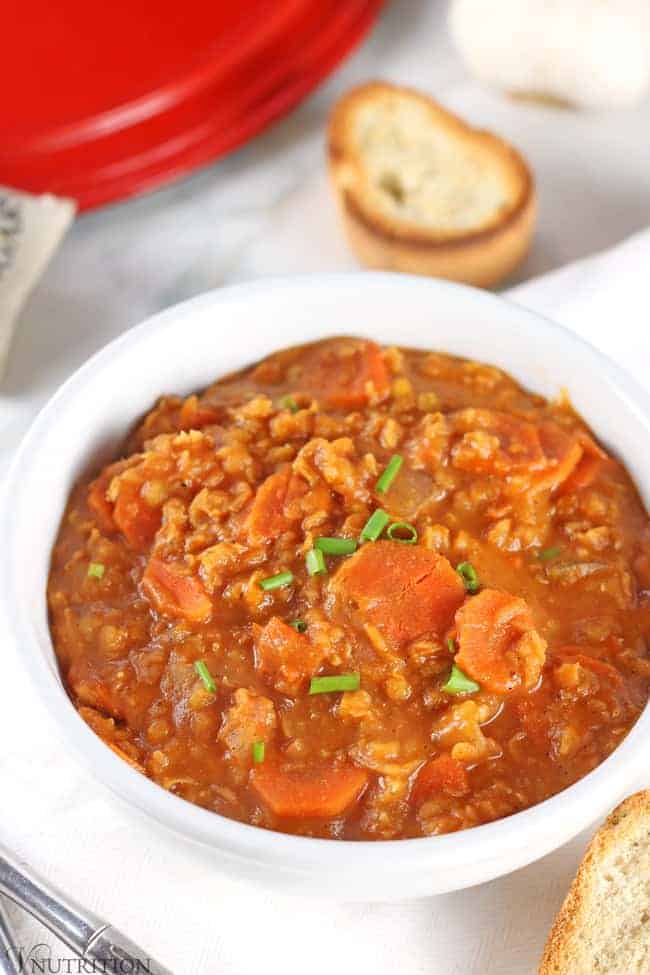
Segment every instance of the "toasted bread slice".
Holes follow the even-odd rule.
[[[532,175],[521,154],[495,135],[472,128],[422,93],[376,81],[353,89],[336,104],[330,118],[328,140],[329,166],[350,244],[361,262],[368,266],[442,277],[483,286],[495,284],[513,271],[528,251],[536,217],[536,199]]]
[[[539,969],[539,975],[642,975],[650,972],[650,789],[633,795],[618,806],[595,835],[554,924]]]

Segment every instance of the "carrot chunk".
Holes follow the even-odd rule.
[[[421,768],[416,780],[412,795],[413,801],[419,804],[434,797],[441,792],[445,792],[451,795],[460,797],[469,793],[469,784],[466,770],[462,763],[445,753],[430,760]]]
[[[574,434],[569,434],[554,422],[546,422],[540,426],[540,438],[546,460],[546,467],[543,472],[536,476],[531,483],[531,490],[535,493],[542,491],[555,491],[562,486],[571,475],[579,464],[583,456],[583,447]]]
[[[604,466],[604,462],[599,458],[595,456],[583,455],[580,461],[571,474],[566,480],[563,485],[563,493],[573,493],[588,487],[595,481]]]
[[[139,551],[145,551],[150,545],[161,523],[162,517],[161,507],[153,507],[145,502],[140,493],[140,485],[126,481],[120,485],[119,493],[114,504],[113,517],[115,523],[124,536],[131,547]]]
[[[389,639],[399,645],[428,632],[443,633],[451,624],[454,614],[464,600],[465,592],[462,580],[446,558],[426,548],[382,541],[366,544],[337,571],[333,586]]]
[[[153,556],[148,562],[142,581],[142,587],[145,595],[161,615],[176,618],[182,618],[192,622],[203,622],[209,619],[212,611],[212,604],[200,581],[195,576],[187,575],[179,565],[165,562]]]
[[[458,667],[488,690],[497,693],[506,693],[521,684],[528,688],[532,687],[537,681],[545,660],[546,643],[537,633],[529,607],[523,599],[496,590],[486,589],[467,601],[456,614],[459,650],[455,659]]]
[[[306,482],[292,472],[289,464],[266,478],[257,491],[245,523],[245,528],[251,541],[256,544],[276,538],[291,527],[291,521],[287,513],[287,505],[301,496],[307,489]]]
[[[313,645],[306,636],[302,635],[278,617],[272,617],[264,627],[256,627],[255,644],[255,667],[278,690],[293,696],[307,680],[318,669],[323,657],[323,650]]]
[[[451,419],[453,431],[463,436],[452,449],[452,462],[455,467],[473,473],[510,474],[519,471],[541,468],[544,462],[544,455],[540,441],[539,430],[534,424],[507,413],[483,408],[467,408],[452,415]]]
[[[321,347],[308,357],[303,373],[299,380],[300,391],[315,397],[326,407],[342,409],[355,409],[363,406],[374,396],[380,396],[386,393],[389,387],[389,374],[379,346],[371,341],[360,341],[344,340]]]
[[[581,459],[562,486],[562,493],[570,493],[590,487],[607,466],[614,463],[587,433],[580,435],[582,451]]]
[[[367,774],[364,770],[354,767],[337,768],[283,769],[267,763],[253,770],[251,777],[252,787],[274,815],[283,818],[329,818],[341,815],[359,799],[367,783]]]
[[[557,424],[549,421],[542,424],[540,428],[540,438],[548,464],[547,469],[534,480],[531,486],[532,491],[548,490],[553,491],[559,490],[563,493],[569,493],[588,486],[595,480],[604,465],[611,462],[606,454],[586,432],[569,433]]]

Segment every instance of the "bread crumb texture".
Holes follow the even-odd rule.
[[[360,106],[354,127],[354,137],[362,166],[368,179],[368,197],[379,207],[384,208],[396,219],[425,227],[433,225],[446,234],[465,231],[491,222],[511,206],[511,175],[500,160],[493,160],[485,150],[462,142],[446,129],[433,127],[427,106],[415,101],[406,101],[388,97],[379,102]]]
[[[650,790],[632,796],[617,807],[594,837],[552,929],[539,969],[539,975],[648,975],[650,971]]]
[[[361,261],[368,266],[446,277],[483,285],[495,283],[511,272],[526,255],[536,219],[536,199],[532,175],[522,156],[498,136],[472,127],[422,93],[375,81],[352,90],[337,103],[330,118],[328,145],[330,171],[350,244]]]
[[[389,85],[375,84],[353,92],[341,103],[344,111],[342,138],[348,165],[343,168],[342,181],[362,196],[365,210],[378,210],[406,227],[424,229],[442,238],[464,235],[500,222],[517,207],[526,188],[527,171],[518,154],[495,136],[472,128],[425,96]]]

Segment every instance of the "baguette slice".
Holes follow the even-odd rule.
[[[613,811],[593,839],[551,931],[539,969],[539,975],[643,975],[650,972],[650,789],[636,794],[627,799]]]
[[[336,104],[330,118],[328,136],[329,167],[350,245],[362,263],[373,268],[391,269],[452,279],[481,286],[493,285],[511,273],[527,254],[536,218],[536,196],[531,172],[519,153],[495,135],[472,128],[422,93],[375,81],[353,89]]]

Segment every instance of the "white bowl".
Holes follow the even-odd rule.
[[[366,335],[381,342],[446,351],[501,366],[529,388],[550,397],[568,388],[573,402],[605,444],[627,464],[648,506],[650,499],[650,397],[602,355],[568,331],[491,294],[439,281],[389,274],[361,273],[265,280],[212,292],[163,312],[111,343],[70,378],[38,416],[19,450],[10,473],[3,520],[5,547],[2,588],[23,658],[65,741],[90,773],[127,803],[215,855],[215,867],[289,890],[376,900],[445,892],[482,882],[521,867],[563,844],[609,809],[638,777],[647,759],[644,753],[650,728],[649,707],[619,748],[598,768],[559,795],[506,819],[455,834],[438,837],[382,842],[346,842],[288,836],[235,822],[181,800],[130,769],[95,736],[75,712],[60,682],[48,627],[45,593],[51,549],[70,488],[84,470],[111,456],[136,418],[145,413],[162,392],[188,393],[279,348],[334,334]]]

